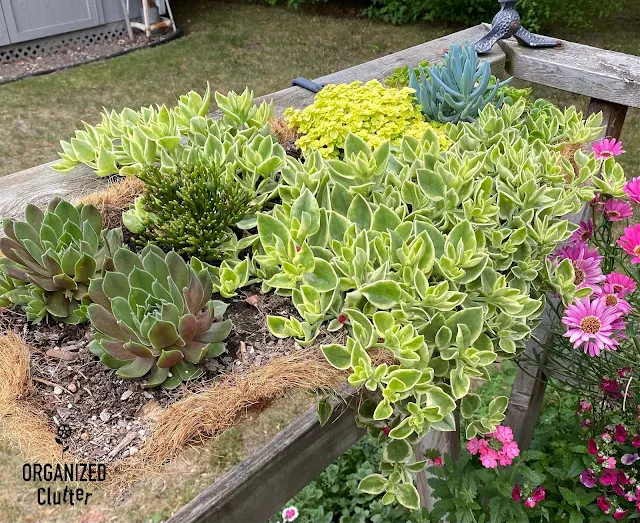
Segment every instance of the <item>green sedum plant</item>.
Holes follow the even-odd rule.
[[[45,211],[31,204],[26,207],[24,222],[7,218],[3,221],[3,229],[6,237],[0,238],[0,250],[5,257],[0,259],[0,300],[20,306],[26,311],[28,320],[36,324],[48,314],[58,320],[70,323],[86,322],[86,306],[89,301],[88,290],[91,279],[98,277],[112,268],[112,256],[116,249],[122,245],[123,238],[121,229],[102,230],[102,218],[95,206],[80,204],[75,206],[57,197],[51,200]]]
[[[521,353],[544,307],[547,290],[577,295],[571,267],[547,265],[548,255],[576,229],[563,216],[580,209],[599,190],[615,194],[623,184],[612,164],[601,180],[593,155],[579,157],[579,171],[559,151],[567,136],[550,147],[531,131],[528,123],[547,116],[527,113],[524,99],[497,109],[490,103],[480,110],[475,121],[444,126],[452,145],[444,149],[436,132],[429,128],[420,138],[405,136],[394,151],[388,141],[373,147],[354,134],[346,136],[343,159],[324,159],[317,150],[303,162],[288,158],[278,192],[282,202],[257,214],[258,241],[252,250],[256,274],[265,290],[291,297],[298,314],[289,318],[270,315],[267,324],[275,336],[294,337],[300,345],[310,344],[322,330],[345,331],[346,341],[322,346],[326,358],[334,367],[347,371],[350,385],[368,390],[372,400],[362,404],[356,421],[377,437],[384,431],[381,472],[361,480],[360,489],[372,495],[383,494],[382,503],[398,502],[410,508],[418,507],[418,496],[411,479],[425,464],[413,459],[413,446],[430,430],[455,431],[457,411],[467,437],[490,432],[503,421],[508,399],[495,397],[487,410],[481,410],[477,396],[470,394],[471,378],[488,378],[488,367],[498,358],[512,358]],[[600,131],[598,118],[577,122],[571,135],[585,139]],[[391,360],[377,366],[369,353],[384,350]],[[323,401],[322,420],[331,411]]]
[[[237,183],[227,168],[218,168],[211,162],[200,162],[192,166],[177,166],[176,170],[164,173],[156,166],[146,166],[138,176],[145,184],[144,194],[136,202],[132,210],[124,213],[123,221],[130,230],[138,234],[137,241],[142,244],[153,243],[165,250],[174,250],[184,256],[196,256],[203,260],[209,261],[220,259],[231,243],[235,253],[235,234],[231,228],[250,212],[253,194]]]
[[[289,125],[301,135],[296,144],[306,155],[318,149],[324,158],[340,158],[343,153],[345,140],[349,133],[354,133],[374,148],[389,139],[393,145],[399,144],[403,135],[421,136],[429,126],[423,119],[418,108],[412,103],[412,92],[409,88],[397,89],[388,89],[375,80],[364,83],[357,81],[348,84],[326,85],[316,96],[313,104],[302,110],[298,110],[290,108],[285,111],[285,117]],[[443,135],[443,147],[448,143]]]
[[[178,104],[175,108],[168,108],[164,105],[143,107],[138,112],[126,107],[121,113],[104,110],[101,121],[96,127],[83,122],[84,129],[76,131],[74,139],[61,142],[63,152],[59,154],[61,159],[53,168],[65,173],[81,164],[91,167],[98,176],[119,175],[137,175],[146,164],[158,164],[163,171],[175,169],[177,163],[195,164],[199,159],[216,156],[216,161],[221,162],[229,155],[232,159],[245,142],[258,134],[267,134],[269,121],[273,116],[273,105],[263,102],[259,107],[253,106],[253,93],[247,89],[239,95],[232,91],[225,96],[217,92],[214,96],[224,117],[216,121],[206,116],[210,108],[211,94],[209,86],[203,97],[193,91],[180,97]]]
[[[97,333],[89,348],[108,368],[117,369],[117,374],[124,378],[139,378],[147,375],[146,387],[162,386],[175,389],[180,383],[202,376],[202,371],[197,365],[205,358],[218,356],[226,350],[224,342],[232,327],[231,320],[219,321],[227,307],[224,303],[211,299],[213,284],[206,268],[195,270],[193,265],[189,265],[174,251],[164,254],[159,248],[149,245],[138,255],[123,247],[115,253],[113,270],[91,281],[89,293],[93,303],[88,306],[88,316]]]
[[[491,74],[489,62],[480,63],[477,53],[472,45],[466,43],[462,45],[454,44],[445,55],[443,63],[425,68],[418,66],[418,75],[411,69],[409,73],[409,86],[415,90],[415,95],[423,114],[430,120],[456,123],[460,121],[473,121],[488,103],[498,107],[504,102],[504,93],[498,94],[500,88],[504,87],[511,79],[499,83]],[[490,85],[492,78],[494,83]]]

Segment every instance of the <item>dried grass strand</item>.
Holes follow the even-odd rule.
[[[0,393],[0,441],[6,442],[12,448],[16,449],[24,456],[31,461],[41,463],[60,463],[61,453],[60,446],[56,443],[54,434],[50,431],[46,418],[33,406],[25,398],[33,388],[31,379],[30,366],[30,349],[19,336],[11,332],[6,332],[0,339]]]
[[[122,227],[122,212],[128,208],[134,201],[136,197],[142,194],[144,190],[144,182],[134,176],[128,176],[112,182],[103,190],[83,196],[78,201],[78,203],[92,204],[100,211],[103,217],[103,227],[108,228]]]

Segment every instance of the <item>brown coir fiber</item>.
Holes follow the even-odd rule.
[[[35,408],[26,401],[25,397],[32,388],[30,369],[30,350],[16,334],[9,332],[0,337],[0,411],[0,441],[6,442],[11,447],[16,449],[31,461],[41,463],[56,463],[60,461],[61,455],[61,449],[55,440],[55,435],[50,431],[45,417]]]
[[[134,202],[135,198],[143,193],[144,189],[144,182],[134,176],[128,176],[112,182],[103,190],[87,195],[79,199],[79,202],[94,205],[101,212],[103,219],[103,227],[108,228],[122,227],[122,212],[128,209],[130,205]]]
[[[330,366],[326,361],[318,348],[310,348],[293,355],[274,359],[266,365],[246,374],[231,374],[207,388],[191,395],[165,409],[159,416],[146,443],[135,456],[119,463],[111,476],[114,481],[111,486],[115,488],[125,488],[141,477],[158,473],[163,465],[177,456],[184,448],[201,443],[224,432],[244,419],[249,412],[258,412],[267,407],[272,400],[285,396],[295,390],[335,389],[345,381],[345,373]]]
[[[154,476],[162,472],[162,466],[178,456],[182,450],[214,438],[245,419],[249,413],[258,413],[269,405],[271,401],[297,391],[314,391],[320,389],[336,392],[345,382],[346,373],[334,368],[327,363],[318,347],[304,349],[290,356],[273,359],[267,364],[247,373],[233,373],[171,405],[159,413],[149,438],[136,455],[111,465],[106,486],[114,490],[125,489],[141,478]],[[0,353],[4,356],[0,360],[0,437],[19,450],[26,460],[43,463],[62,462],[61,450],[48,426],[45,417],[25,401],[24,397],[32,387],[29,368],[29,349],[18,336],[10,333],[0,338]],[[393,364],[387,351],[372,351],[371,356],[375,365],[383,363]],[[65,452],[64,461],[75,461],[75,458]]]
[[[273,118],[269,121],[270,129],[270,134],[276,137],[279,143],[283,145],[293,143],[297,140],[298,136],[296,132],[283,120],[278,118]]]

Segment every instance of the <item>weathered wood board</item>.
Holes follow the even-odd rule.
[[[640,56],[635,56],[564,41],[561,47],[546,49],[534,49],[519,45],[513,40],[503,40],[498,43],[507,56],[507,71],[516,78],[630,107],[640,107]]]
[[[108,183],[106,179],[96,177],[89,168],[83,165],[66,174],[57,173],[50,167],[56,162],[52,162],[12,174],[0,178],[0,217],[16,217],[21,215],[27,203],[34,203],[43,207],[53,196],[72,198],[98,190]],[[392,73],[396,67],[408,64],[415,64],[423,60],[436,61],[440,60],[445,50],[453,43],[478,40],[486,31],[481,25],[450,35],[362,64],[315,79],[321,83],[340,83],[361,80],[382,79]],[[314,94],[299,87],[291,87],[259,98],[257,102],[265,100],[274,102],[277,114],[281,114],[288,107],[302,108],[312,103]],[[504,53],[497,46],[485,59],[491,63],[493,73],[498,74],[504,73],[505,61]],[[66,140],[70,137],[59,137]]]
[[[364,430],[355,426],[353,409],[337,409],[327,425],[320,427],[315,408],[308,411],[281,432],[263,448],[235,467],[175,514],[167,523],[264,523],[291,498],[364,435]]]

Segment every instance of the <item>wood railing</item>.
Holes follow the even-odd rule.
[[[356,427],[349,399],[356,401],[357,395],[347,396],[346,405],[339,406],[328,423],[322,427],[318,424],[314,408],[291,424],[262,449],[234,468],[175,514],[168,523],[263,523],[309,482],[364,435],[363,429]],[[494,74],[508,73],[516,78],[590,97],[589,113],[602,112],[606,136],[619,137],[628,107],[640,107],[640,58],[569,42],[555,49],[530,49],[502,40],[484,59],[490,62]],[[65,175],[54,172],[49,163],[0,178],[0,216],[21,216],[27,203],[45,204],[52,196],[75,197],[98,190],[108,181],[96,177],[89,168],[82,166]],[[534,361],[539,355],[539,341],[550,340],[554,318],[547,314],[527,344],[526,355],[517,373],[510,399],[506,423],[512,427],[521,448],[527,448],[532,438],[546,389],[546,376]],[[324,83],[340,83],[360,80],[383,79],[396,67],[428,60],[436,63],[451,43],[474,42],[486,33],[486,26],[480,25],[475,27],[316,79]],[[304,107],[312,102],[314,94],[293,86],[258,99],[274,101],[277,113],[281,114],[287,107]],[[460,451],[460,434],[431,431],[418,446],[418,452],[425,448],[437,448],[456,457]],[[423,505],[430,508],[433,502],[424,472],[416,478]],[[587,207],[583,213],[569,218],[575,221],[585,218]]]

